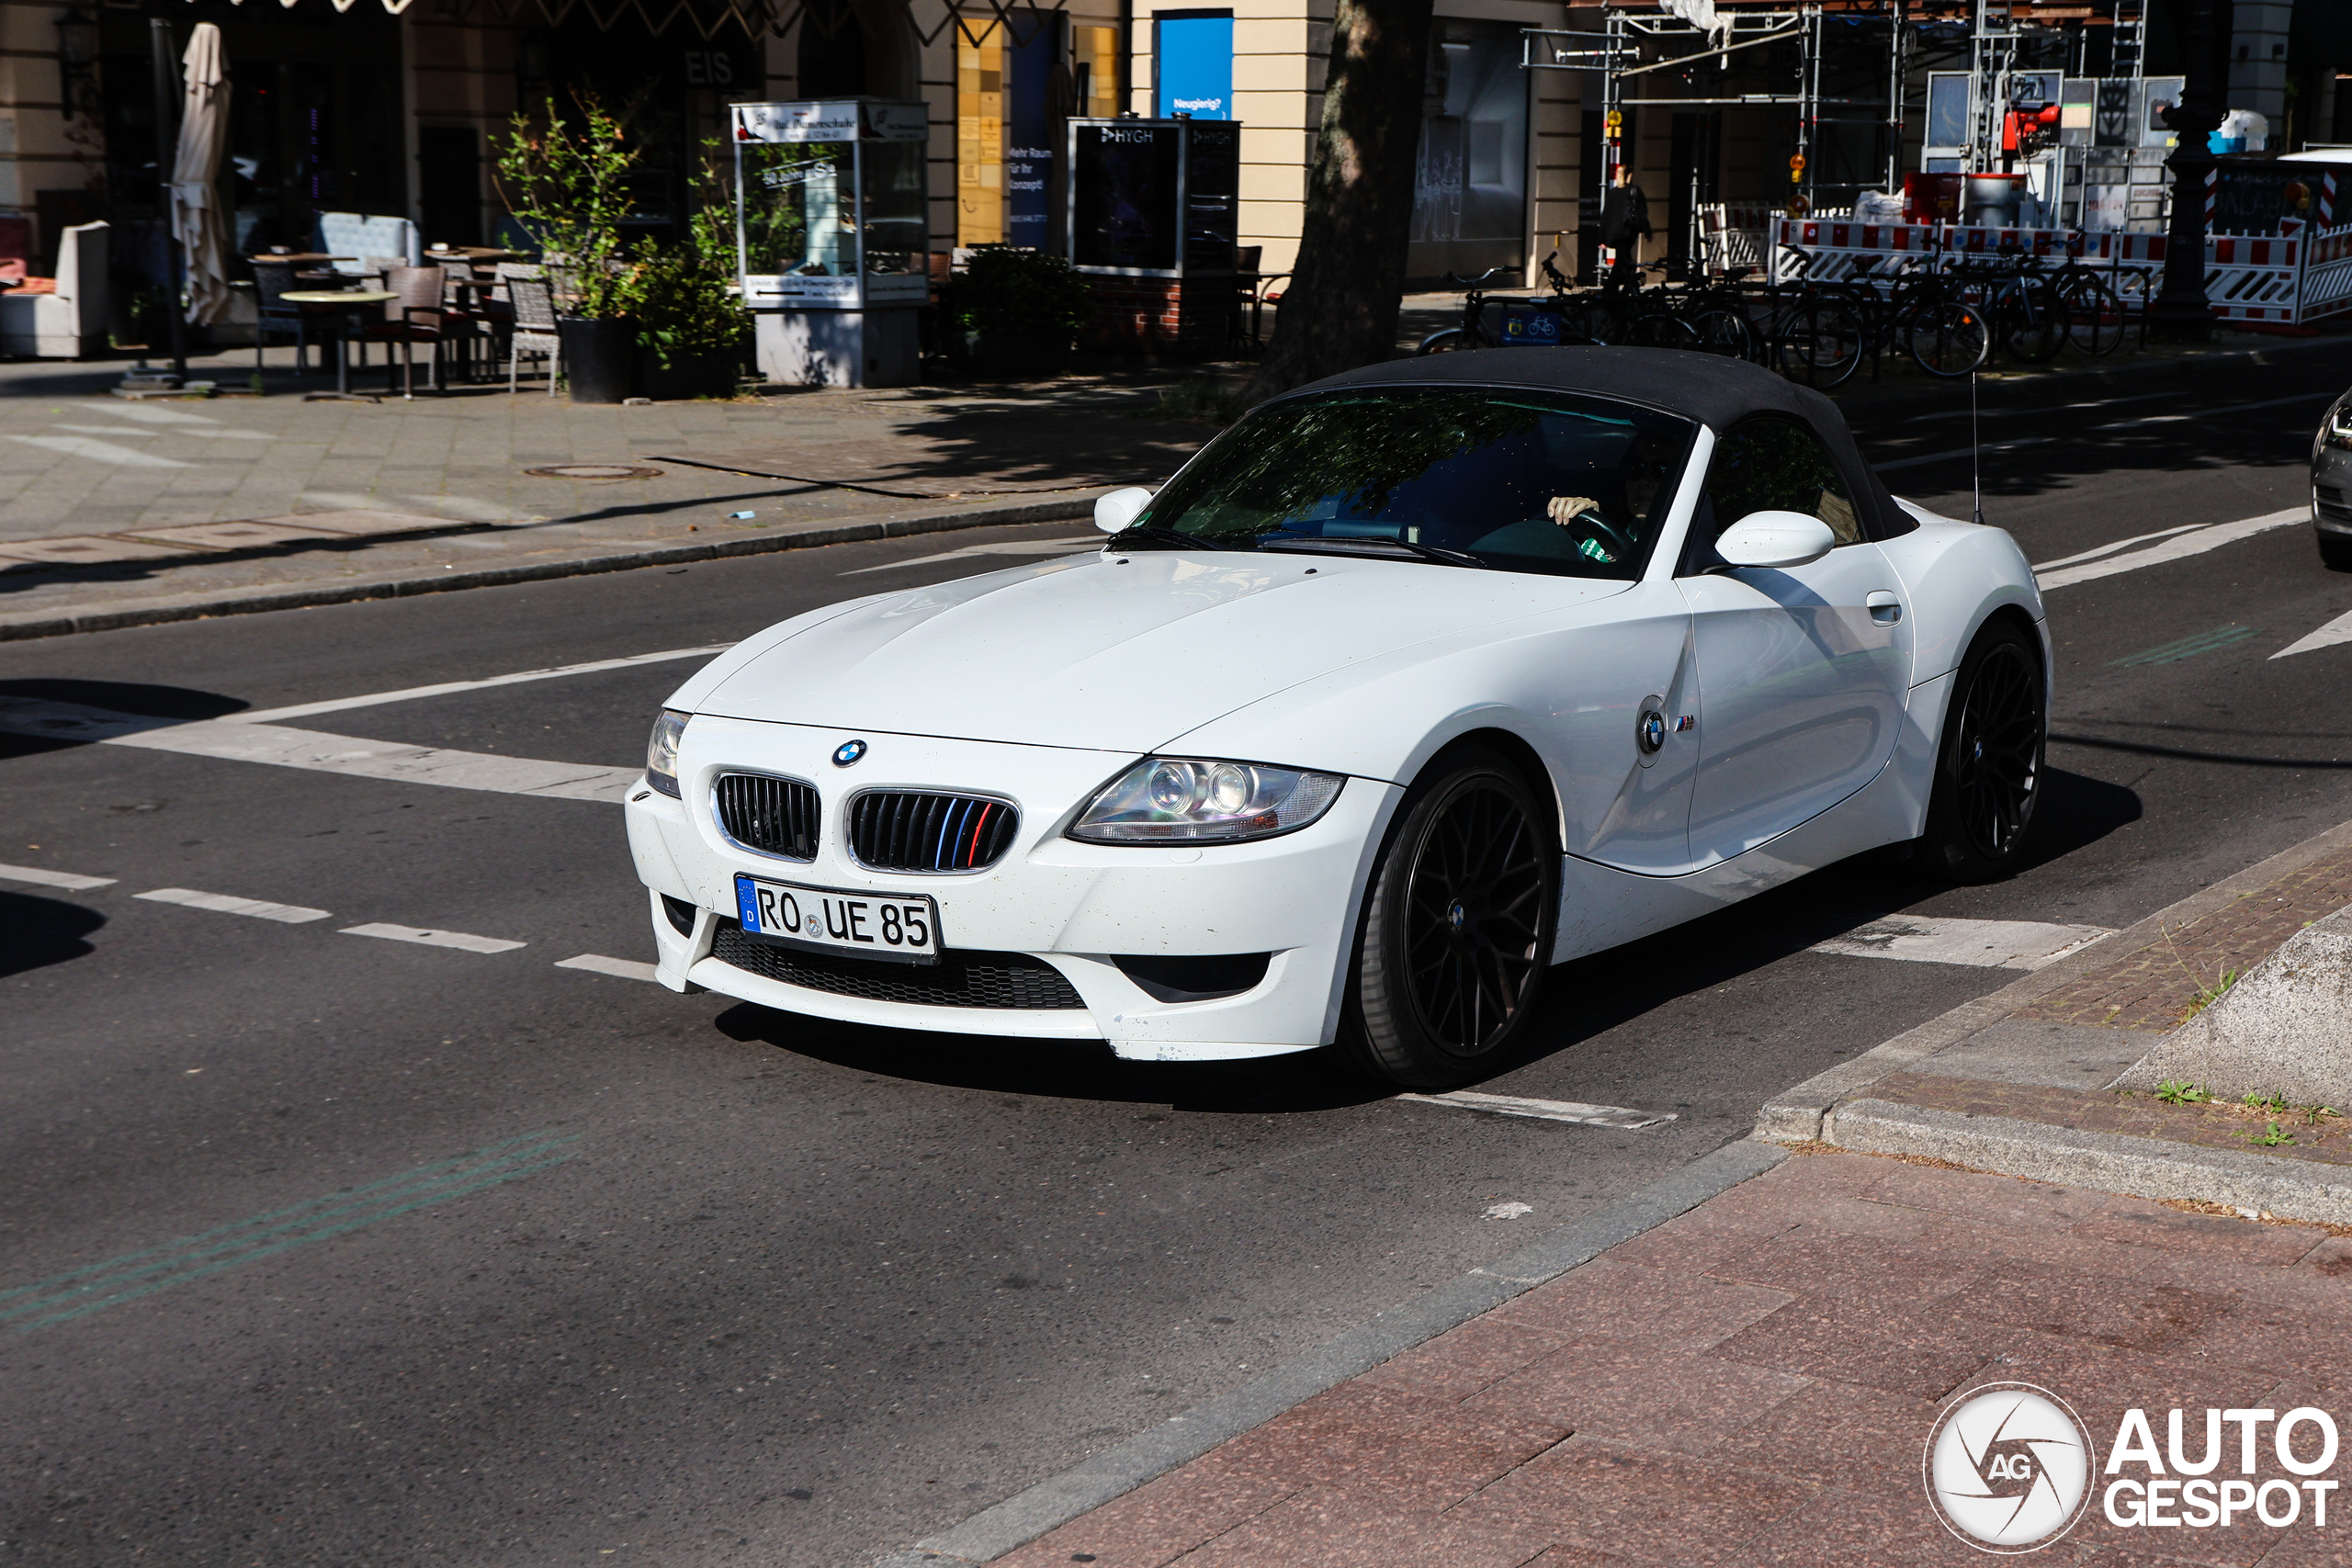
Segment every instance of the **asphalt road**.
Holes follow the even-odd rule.
[[[2061,686],[2038,863],[1999,887],[1937,891],[1874,855],[1628,950],[1557,970],[1535,1048],[1489,1089],[1674,1112],[1647,1133],[1492,1117],[1385,1098],[1310,1057],[1202,1067],[1119,1064],[1094,1051],[836,1027],[559,964],[583,955],[647,960],[644,909],[610,805],[308,771],[147,748],[0,739],[0,863],[115,881],[87,889],[0,882],[0,1148],[9,1201],[0,1206],[0,1563],[855,1564],[912,1540],[1741,1134],[1772,1092],[2012,978],[2015,971],[1829,955],[1811,944],[1890,912],[2119,926],[2352,813],[2352,748],[2342,694],[2352,646],[2269,657],[2352,605],[2352,578],[2324,571],[2303,526],[2052,590]],[[941,550],[1073,536],[1061,524],[39,642],[0,648],[0,694],[192,719],[726,641],[830,599],[1008,563]],[[2165,529],[2245,519],[2302,503],[2309,430],[2346,374],[2335,353],[2152,383],[1987,388],[1985,468],[1985,511],[2044,562]],[[288,718],[328,734],[590,765],[632,765],[652,710],[694,663],[682,660]],[[1950,406],[1849,404],[1898,491],[1965,512],[1965,391]],[[524,943],[492,953],[345,934],[371,922]],[[138,897],[163,888],[283,905],[258,916]]]

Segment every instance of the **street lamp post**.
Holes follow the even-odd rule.
[[[2205,187],[2209,173],[2216,165],[2209,138],[2222,124],[2226,107],[2225,57],[2216,39],[2216,0],[2176,0],[2175,16],[2186,9],[2184,87],[2179,103],[2164,113],[2165,124],[2176,134],[2177,145],[2165,163],[2173,176],[2173,193],[2163,286],[2149,310],[2149,329],[2155,335],[2173,342],[2206,342],[2212,334],[2212,319],[2205,288],[2206,253]]]

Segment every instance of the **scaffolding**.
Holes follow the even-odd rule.
[[[1902,189],[1915,118],[1937,119],[1928,88],[1941,76],[1966,92],[1956,120],[1965,132],[1928,150],[1943,154],[1931,165],[1982,172],[2009,169],[2018,145],[2021,98],[2061,80],[2047,107],[2064,114],[2069,133],[2045,139],[2070,142],[2077,94],[2087,117],[2099,88],[2120,77],[2133,84],[2129,111],[2144,121],[2145,0],[2079,0],[2062,19],[2038,17],[2032,0],[1608,0],[1598,30],[1523,29],[1522,65],[1531,70],[1586,71],[1597,78],[1603,127],[1599,167],[1586,171],[1590,193],[1604,192],[1625,156],[1626,110],[1707,113],[1758,106],[1792,108],[1787,186],[1756,199],[1795,215],[1844,209],[1872,186],[1892,196]],[[1682,214],[1693,230],[1686,254],[1696,254],[1699,211],[1720,201],[1695,169]],[[2065,188],[2080,192],[2080,155],[2061,170]],[[2105,60],[2091,60],[2092,28],[2109,29]]]

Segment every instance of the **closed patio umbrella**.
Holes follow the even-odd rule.
[[[219,197],[217,176],[228,131],[229,87],[218,26],[208,22],[197,24],[183,59],[186,93],[170,189],[172,227],[185,256],[187,300],[187,320],[193,324],[209,324],[226,317],[231,299],[227,272],[227,225]]]

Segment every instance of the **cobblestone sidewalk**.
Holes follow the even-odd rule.
[[[2024,1382],[2056,1393],[2080,1415],[2104,1458],[2128,1407],[2151,1410],[2159,1443],[2170,1407],[2187,1408],[2199,1444],[2205,1407],[2286,1411],[2352,1405],[2352,1238],[2322,1227],[2260,1224],[2014,1179],[1863,1156],[1812,1152],[1784,1164],[996,1559],[998,1568],[1277,1565],[1285,1568],[1601,1568],[1608,1564],[1806,1565],[1979,1563],[1987,1559],[1939,1524],[1923,1489],[1921,1453],[1940,1409],[1986,1382]],[[2243,1513],[2225,1529],[2119,1528],[2095,1501],[2080,1524],[2041,1562],[2309,1565],[2352,1562],[2345,1509],[2273,1529]],[[2263,1444],[2258,1480],[2284,1476]]]

